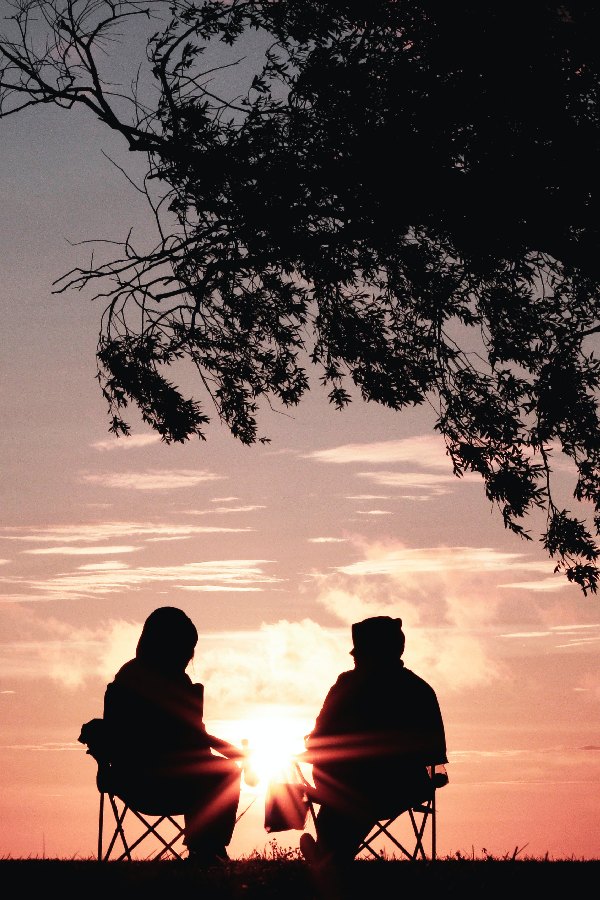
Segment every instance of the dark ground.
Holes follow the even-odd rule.
[[[439,860],[435,862],[385,861],[354,861],[342,892],[328,883],[316,882],[303,861],[265,859],[234,861],[221,869],[202,870],[184,861],[100,863],[93,860],[0,859],[0,882],[4,896],[54,898],[58,899],[100,897],[110,900],[137,898],[171,900],[288,900],[383,900],[399,897],[420,900],[464,900],[500,897],[512,900],[528,897],[581,897],[596,890],[600,877],[600,861],[492,860]]]

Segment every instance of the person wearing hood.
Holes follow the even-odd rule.
[[[198,639],[198,633],[193,621],[179,608],[166,606],[153,610],[144,623],[134,657],[122,666],[106,689],[104,699],[104,720],[110,745],[111,779],[117,793],[129,805],[142,812],[180,814],[184,815],[185,841],[191,859],[203,864],[223,862],[229,858],[226,849],[233,834],[239,800],[241,775],[240,763],[245,757],[244,751],[207,732],[203,721],[204,685],[193,683],[186,670],[193,657]]]

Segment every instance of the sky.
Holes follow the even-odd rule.
[[[0,857],[90,858],[96,852],[97,798],[94,763],[77,740],[82,723],[101,714],[104,689],[122,663],[131,657],[145,617],[157,606],[178,605],[191,616],[201,634],[190,676],[205,685],[208,730],[260,749],[265,741],[298,752],[330,686],[341,671],[351,668],[351,624],[373,614],[402,617],[407,640],[404,662],[435,688],[447,728],[449,785],[438,793],[438,854],[545,856],[556,858],[600,858],[600,747],[600,602],[556,575],[530,521],[534,540],[525,543],[505,530],[476,477],[455,478],[428,407],[397,413],[358,400],[341,413],[329,406],[315,377],[309,397],[293,411],[262,410],[260,424],[272,442],[244,448],[214,417],[206,440],[166,446],[131,409],[132,437],[117,439],[108,433],[108,415],[95,378],[95,352],[102,304],[77,293],[53,294],[52,281],[88,257],[87,239],[150,234],[146,208],[109,156],[134,175],[142,170],[120,141],[83,114],[40,109],[0,122],[1,351],[0,646]],[[241,792],[240,811],[251,804],[236,826],[229,854],[237,858],[268,847],[272,837],[264,831],[264,781]],[[566,463],[556,457],[558,483],[567,498],[573,483]],[[278,843],[296,848],[300,831],[278,834]]]

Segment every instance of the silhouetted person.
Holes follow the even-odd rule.
[[[203,721],[203,684],[193,683],[185,671],[194,654],[199,634],[191,620],[180,608],[162,607],[152,612],[145,621],[134,658],[123,665],[106,689],[104,701],[104,719],[111,745],[112,775],[117,794],[133,807],[147,813],[183,813],[185,820],[185,839],[191,859],[208,864],[228,859],[226,848],[232,837],[239,799],[241,771],[234,759],[243,759],[243,751],[207,733]],[[211,747],[223,755],[213,754]]]
[[[301,836],[300,847],[309,862],[328,861],[341,864],[353,861],[361,843],[378,819],[395,815],[431,797],[432,786],[427,767],[447,763],[444,725],[436,694],[429,684],[406,667],[401,659],[406,644],[401,619],[378,615],[352,625],[354,669],[341,674],[327,695],[313,730],[306,738],[307,756],[313,763],[313,778],[320,807],[316,817],[317,843],[308,832]]]

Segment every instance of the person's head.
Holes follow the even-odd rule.
[[[169,671],[184,671],[193,657],[198,638],[198,632],[192,620],[179,608],[167,606],[155,609],[146,619],[136,648],[136,658],[154,668]]]
[[[350,652],[356,663],[387,662],[401,657],[404,651],[405,643],[405,636],[402,630],[402,619],[385,616],[375,616],[353,624],[352,629],[353,648]]]

